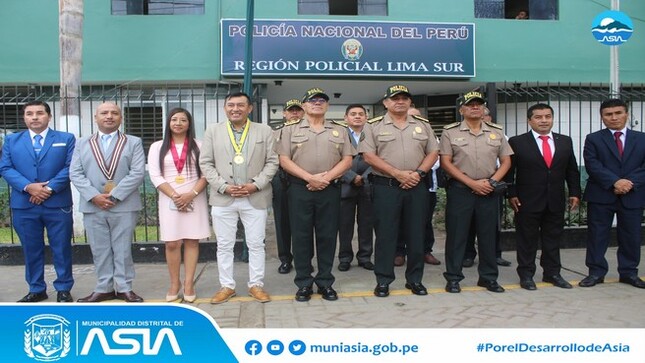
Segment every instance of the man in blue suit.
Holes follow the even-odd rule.
[[[627,129],[628,110],[625,102],[618,99],[611,99],[603,102],[600,107],[601,118],[607,128],[590,134],[586,137],[583,156],[589,177],[583,197],[588,203],[588,232],[586,262],[590,274],[578,284],[582,287],[590,287],[603,282],[608,269],[608,264],[605,256],[610,238],[610,231],[615,214],[617,218],[617,232],[618,248],[617,253],[619,281],[640,288],[645,288],[645,283],[638,275],[638,266],[640,262],[642,234],[641,229],[641,222],[645,205],[645,133]]]
[[[48,299],[44,277],[45,252],[44,229],[46,229],[57,277],[53,284],[57,291],[57,302],[72,302],[71,290],[74,283],[72,272],[71,238],[73,229],[72,202],[69,174],[69,168],[75,144],[75,136],[69,133],[52,130],[48,126],[52,116],[49,105],[41,101],[33,101],[26,104],[23,109],[23,117],[28,130],[6,136],[0,166],[0,173],[11,187],[10,205],[13,216],[13,225],[21,242],[25,259],[25,275],[30,292],[17,302],[38,302]]]

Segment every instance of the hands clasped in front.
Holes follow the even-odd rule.
[[[195,194],[191,192],[180,194],[174,193],[171,198],[177,208],[178,212],[188,212],[192,210],[192,202],[195,196]]]
[[[409,170],[403,170],[396,172],[394,176],[400,184],[399,187],[403,189],[410,189],[418,185],[421,180],[420,174],[415,171]]]
[[[619,195],[623,195],[629,193],[633,188],[633,184],[630,180],[624,179],[620,179],[614,183],[614,194]]]
[[[325,171],[325,172],[314,174],[307,180],[308,184],[306,186],[309,191],[320,191],[324,189],[328,186],[330,185],[330,181],[325,178],[327,171]]]
[[[258,191],[257,187],[252,183],[248,183],[240,185],[231,185],[227,187],[225,193],[226,193],[235,198],[246,197]]]
[[[46,187],[49,182],[42,182],[38,183],[33,183],[29,184],[25,187],[25,191],[31,195],[29,201],[34,204],[39,205],[41,204],[51,196],[52,192]]]

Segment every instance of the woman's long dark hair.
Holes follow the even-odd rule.
[[[160,150],[159,157],[159,165],[162,175],[164,175],[164,159],[170,148],[170,143],[172,139],[172,132],[170,126],[171,119],[175,114],[184,113],[189,121],[188,129],[186,135],[188,142],[187,148],[188,147],[185,167],[190,171],[192,167],[195,167],[197,172],[198,177],[201,177],[201,170],[198,163],[200,151],[195,139],[195,130],[192,116],[188,110],[178,107],[170,110],[167,117],[164,133],[164,136]]]

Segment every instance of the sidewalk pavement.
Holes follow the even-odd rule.
[[[571,290],[562,289],[541,282],[541,270],[538,263],[538,271],[535,277],[538,287],[538,291],[527,291],[520,288],[516,271],[515,253],[511,251],[504,252],[504,257],[514,263],[511,267],[500,267],[499,283],[508,290],[504,293],[491,293],[477,286],[477,265],[464,269],[465,279],[461,284],[463,291],[457,295],[444,292],[443,264],[439,266],[426,265],[423,282],[430,293],[426,296],[416,296],[403,287],[405,266],[395,268],[397,279],[391,286],[391,296],[377,299],[372,292],[376,282],[373,273],[357,266],[355,260],[350,271],[340,273],[334,265],[335,287],[339,294],[339,300],[330,302],[321,299],[320,295],[314,295],[310,302],[295,302],[294,271],[286,275],[277,274],[279,261],[276,257],[274,243],[268,242],[265,287],[272,296],[273,301],[263,304],[255,301],[247,294],[248,264],[241,262],[235,262],[236,289],[238,296],[223,304],[210,305],[210,298],[219,288],[216,261],[198,265],[198,277],[196,285],[198,299],[193,305],[211,315],[222,328],[645,328],[645,290],[617,282],[616,248],[610,248],[607,254],[610,269],[604,283],[591,288],[579,288],[576,283],[586,275],[585,249],[562,250],[563,277],[575,286]],[[134,291],[148,302],[164,302],[168,283],[166,264],[138,263],[136,267],[137,275],[134,282]],[[6,302],[15,302],[28,292],[24,279],[24,266],[1,266],[0,283],[3,287],[0,300]],[[75,300],[92,292],[95,282],[94,265],[75,265],[74,272],[76,282],[72,293]],[[49,285],[49,302],[55,302],[56,294],[51,285],[55,275],[52,265],[46,267],[46,279]],[[444,261],[443,237],[439,237],[434,256]]]

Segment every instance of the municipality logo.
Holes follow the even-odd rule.
[[[619,11],[605,11],[597,16],[592,23],[592,33],[596,40],[601,43],[607,45],[619,45],[627,41],[631,36],[633,32],[633,24],[630,18],[625,14]]]
[[[47,314],[41,314],[32,317],[24,323],[26,328],[24,332],[24,350],[27,356],[38,361],[47,362],[56,361],[69,355],[71,344],[71,333],[69,327],[69,321],[62,317],[57,315]]]
[[[343,56],[346,60],[353,61],[358,61],[361,57],[363,53],[363,45],[358,40],[354,39],[349,39],[342,43],[341,51]]]

